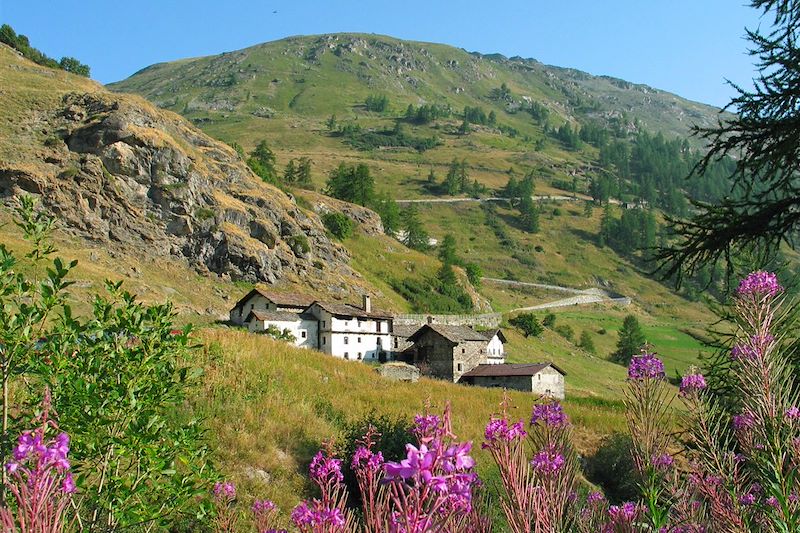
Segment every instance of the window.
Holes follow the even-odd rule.
[[[357,337],[357,343],[361,343],[361,337]]]
[[[539,381],[541,381],[541,374],[538,374],[537,376]]]
[[[459,363],[458,362],[457,369],[459,372],[462,371],[462,365],[463,364]]]
[[[350,337],[346,336],[344,338],[344,343],[345,345],[349,344],[349,338]]]
[[[394,348],[397,349],[398,347],[398,340],[396,337],[394,340]]]
[[[302,330],[301,333],[301,338],[305,339],[306,337],[307,339],[307,332],[304,330]]]
[[[358,352],[357,359],[360,360],[362,359],[362,352]]]
[[[324,329],[326,326],[326,322],[324,321],[321,322],[321,327]]]
[[[465,354],[465,348],[462,348],[461,353],[464,354]]]
[[[322,344],[325,345],[326,343],[326,338],[324,335],[322,338]]]
[[[349,360],[349,352],[344,352],[344,359]]]

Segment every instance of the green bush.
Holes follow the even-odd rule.
[[[564,338],[572,343],[574,340],[574,332],[571,326],[565,324],[560,326],[555,327],[555,331]]]
[[[465,268],[468,279],[471,284],[476,287],[479,287],[481,283],[481,279],[483,276],[483,272],[480,266],[474,263],[468,263]]]
[[[534,315],[530,313],[523,313],[509,320],[509,323],[513,326],[517,327],[527,338],[531,336],[538,337],[543,333],[544,329]]]
[[[287,243],[292,249],[296,254],[308,254],[310,251],[310,245],[307,237],[303,233],[298,235],[290,236],[286,241]]]
[[[340,240],[343,240],[351,236],[354,228],[354,223],[348,216],[340,212],[328,212],[323,215],[322,220],[326,228],[332,235]]]
[[[542,322],[543,327],[544,326],[552,329],[555,325],[556,321],[556,315],[553,313],[547,313],[544,318]]]
[[[607,498],[613,503],[620,503],[626,501],[636,501],[640,496],[635,475],[636,468],[631,453],[631,436],[621,433],[615,433],[604,438],[595,454],[587,457],[585,465],[585,473],[588,480],[602,487]]]
[[[195,416],[188,412],[187,392],[198,383],[201,370],[190,365],[189,327],[179,330],[172,324],[176,314],[170,304],[146,306],[121,289],[121,283],[106,282],[106,294],[96,296],[88,318],[76,317],[72,311],[67,278],[76,261],[66,263],[57,257],[49,239],[54,221],[41,211],[36,211],[30,197],[23,197],[14,218],[33,248],[24,265],[0,243],[0,363],[6,370],[2,377],[2,412],[14,412],[12,417],[3,417],[2,440],[7,443],[23,428],[30,427],[30,416],[35,416],[45,390],[49,390],[52,413],[56,413],[60,429],[70,435],[70,453],[80,496],[79,516],[85,530],[124,530],[146,523],[159,530],[166,530],[185,513],[198,513],[198,495],[205,493],[212,476],[203,429]],[[26,279],[25,271],[47,271],[42,280]],[[23,404],[17,394],[9,401],[8,389],[26,391]],[[5,462],[10,449],[3,448]]]

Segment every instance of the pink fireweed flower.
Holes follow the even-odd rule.
[[[552,445],[548,449],[538,452],[531,461],[531,464],[536,471],[543,474],[553,474],[559,471],[566,461],[563,455],[555,450]]]
[[[752,412],[748,410],[744,410],[740,415],[734,415],[732,418],[732,423],[735,430],[739,431],[746,430],[750,429],[755,426],[755,418]]]
[[[77,491],[76,486],[71,472],[68,472],[65,477],[62,483],[62,489],[64,493],[71,494]]]
[[[267,513],[275,509],[276,505],[272,501],[268,500],[260,500],[256,499],[252,505],[251,510],[254,514],[262,514]]]
[[[655,455],[651,458],[651,462],[654,468],[658,470],[665,470],[669,468],[674,463],[672,456],[666,453],[665,454]]]
[[[213,489],[213,494],[216,498],[233,500],[236,496],[236,491],[235,487],[232,483],[226,482],[216,482]]]
[[[471,441],[452,445],[448,447],[444,454],[443,469],[448,473],[471,469],[476,465],[475,460],[469,455],[472,445]]]
[[[739,497],[739,503],[744,506],[754,505],[756,502],[756,498],[755,494],[751,493],[747,493]]]
[[[737,289],[737,295],[742,296],[749,295],[758,297],[763,296],[773,297],[783,291],[783,287],[779,283],[775,274],[770,272],[762,271],[755,271],[746,276],[740,283]]]
[[[482,447],[486,448],[500,441],[512,442],[527,435],[522,421],[517,422],[509,427],[508,423],[505,419],[499,418],[492,418],[486,427],[484,435],[486,440]]]
[[[758,353],[750,346],[746,344],[741,344],[737,343],[732,347],[731,352],[731,359],[735,361],[742,361],[755,359],[758,357]]]
[[[771,496],[766,499],[766,504],[771,507],[778,509],[780,508],[780,504],[778,499],[774,496]]]
[[[786,419],[791,421],[800,419],[800,410],[797,406],[792,406],[786,410],[785,413],[785,417]]]
[[[436,415],[416,415],[414,419],[414,424],[413,433],[419,438],[432,437],[442,430],[443,426],[441,418]]]
[[[589,493],[587,497],[587,501],[590,505],[601,504],[605,502],[606,500],[605,496],[601,492],[597,491],[594,491]]]
[[[301,501],[292,511],[290,517],[294,524],[299,527],[310,525],[313,523],[315,516],[313,512],[305,501]]]
[[[654,353],[643,352],[642,354],[633,356],[628,369],[628,375],[629,379],[637,380],[650,379],[660,379],[665,376],[663,363]]]
[[[312,460],[309,469],[311,479],[320,485],[324,485],[331,481],[335,483],[339,483],[343,481],[343,475],[341,471],[341,460],[330,457],[325,457],[322,451],[318,451]]]
[[[363,446],[359,446],[353,456],[351,463],[351,468],[354,470],[365,468],[372,471],[376,471],[382,467],[385,462],[381,451],[375,453]]]
[[[537,425],[541,422],[544,426],[555,428],[565,427],[568,423],[568,418],[559,402],[554,401],[546,403],[534,405],[531,420],[530,422],[531,426]]]
[[[406,444],[407,458],[398,462],[385,462],[384,467],[385,479],[388,481],[402,479],[408,479],[424,471],[430,472],[435,460],[435,451],[429,451],[426,445],[422,444],[417,449],[413,444]]]
[[[695,374],[688,374],[682,377],[680,388],[681,395],[687,396],[703,390],[708,387],[703,375],[698,373]]]
[[[610,506],[608,512],[613,523],[618,524],[630,523],[635,519],[638,509],[636,504],[632,502],[624,502],[621,506],[615,505]]]

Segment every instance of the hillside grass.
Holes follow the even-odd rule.
[[[274,499],[285,513],[312,490],[306,477],[309,460],[325,440],[341,438],[344,423],[356,421],[371,413],[409,420],[428,406],[434,411],[441,411],[448,400],[452,407],[454,430],[461,439],[472,440],[479,473],[485,477],[493,476],[490,458],[480,447],[485,425],[491,414],[499,412],[504,393],[500,390],[464,386],[424,378],[414,384],[389,381],[377,375],[369,364],[342,361],[315,351],[298,349],[266,337],[224,328],[200,330],[196,338],[206,346],[197,352],[198,362],[205,367],[204,386],[194,394],[192,405],[193,413],[205,417],[218,468],[226,478],[236,481],[245,502],[257,496]],[[580,454],[592,453],[603,434],[624,429],[624,412],[618,394],[610,394],[613,389],[622,389],[625,374],[610,368],[596,379],[607,381],[608,395],[582,396],[580,387],[572,387],[578,376],[567,376],[568,396],[564,406],[574,425],[575,443]],[[508,392],[514,407],[512,417],[528,419],[535,397],[526,393]]]

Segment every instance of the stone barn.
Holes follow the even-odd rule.
[[[426,324],[409,337],[407,341],[414,342],[413,346],[403,354],[403,360],[420,368],[423,373],[437,378],[457,382],[462,375],[477,366],[487,362],[487,353],[490,340],[485,335],[466,326],[449,326],[437,324]]]
[[[565,372],[552,363],[538,363],[534,364],[481,364],[462,375],[459,382],[465,384],[486,387],[495,387],[522,391],[563,400],[565,396]]]

